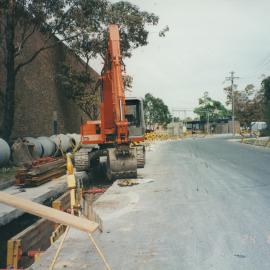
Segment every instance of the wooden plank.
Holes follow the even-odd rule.
[[[59,239],[60,237],[65,231],[67,227],[65,225],[59,224],[61,225],[58,225],[54,231],[53,230],[52,234],[50,238],[50,241],[51,245]]]
[[[41,175],[39,176],[35,176],[31,178],[27,178],[24,180],[24,184],[27,188],[29,186],[31,187],[38,186],[62,176],[66,173],[66,169],[64,168],[60,169],[58,169]]]
[[[7,269],[12,269],[10,268],[17,269],[18,269],[19,259],[21,255],[20,248],[21,248],[21,244],[19,240],[14,240],[16,241],[8,241],[8,247],[7,253],[8,251],[7,262]]]
[[[7,257],[7,264],[10,268],[11,266],[15,269],[28,267],[34,262],[34,258],[28,256],[28,251],[45,251],[50,245],[50,237],[54,230],[54,223],[44,218],[39,220],[21,232],[14,236],[8,240]]]
[[[92,222],[84,218],[77,217],[67,213],[45,206],[22,198],[18,196],[11,195],[5,192],[0,192],[0,203],[2,203],[24,210],[24,211],[37,216],[45,218],[54,222],[66,225],[77,229],[83,231],[91,233],[95,231],[99,227],[98,223]]]
[[[65,166],[63,164],[63,166],[53,170],[47,172],[39,175],[33,176],[31,176],[27,175],[27,179],[25,180],[38,181],[45,180],[50,177],[54,176],[56,174],[61,173],[65,174],[66,170]]]
[[[65,168],[60,170],[55,171],[42,175],[38,177],[36,176],[32,178],[29,178],[25,179],[25,184],[28,185],[39,185],[46,182],[50,181],[61,176],[65,175],[66,171]]]
[[[64,225],[55,223],[44,218],[42,218],[21,232],[14,236],[8,241],[7,254],[7,260],[8,264],[14,268],[23,267],[23,268],[28,267],[34,262],[35,258],[28,256],[28,252],[31,251],[35,252],[38,251],[43,252],[53,243],[60,237],[65,230],[66,226]],[[70,192],[68,191],[52,202],[52,207],[59,210],[64,211],[70,208]],[[19,240],[20,245],[18,248],[17,244]],[[17,248],[17,251],[14,249]]]
[[[39,246],[39,250],[42,246],[42,243],[47,241],[49,245],[49,239],[54,229],[54,223],[46,219],[42,218],[15,236],[10,239],[11,240],[19,240],[21,241],[22,253],[25,253],[30,250],[34,250],[38,248]]]
[[[59,159],[61,160],[58,160],[50,162],[36,166],[32,167],[30,171],[27,173],[30,175],[38,175],[54,169],[56,168],[63,167],[65,164],[65,160],[63,159]]]
[[[39,175],[32,175],[30,174],[25,170],[18,171],[16,175],[16,185],[20,185],[23,184],[33,186],[37,186],[47,182],[53,180],[53,178],[59,177],[65,174],[66,173],[66,169],[65,165],[61,165],[61,166],[52,170],[46,172]]]
[[[58,198],[52,202],[52,206],[53,208],[58,210],[65,211],[68,209],[70,209],[70,192],[68,191],[62,195]]]

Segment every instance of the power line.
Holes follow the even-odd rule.
[[[254,72],[249,72],[247,75],[242,77],[242,78],[246,79],[251,78],[255,78],[259,79],[258,77],[262,75],[263,74],[258,74],[261,73],[264,71],[265,71],[266,67],[268,70],[270,67],[270,57],[267,62],[266,62],[259,68],[253,71]]]
[[[187,108],[174,107],[173,109],[172,107],[172,111],[173,121],[174,123],[174,118],[177,117],[180,119],[181,119],[181,113],[183,113],[183,124],[186,125],[185,119],[186,120],[187,118],[187,112],[193,112],[194,110],[195,109]]]
[[[258,76],[253,74],[255,73],[256,74],[263,71],[264,69],[269,67],[270,61],[270,54],[267,55],[267,56],[262,59],[262,61],[260,61],[252,70],[248,72],[246,76],[242,76],[242,78],[254,78]]]
[[[172,107],[172,112],[173,112],[176,111],[174,112],[183,111],[192,111],[195,109],[189,108],[175,107],[173,109]]]

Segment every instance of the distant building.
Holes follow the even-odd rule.
[[[186,126],[188,131],[191,133],[207,133],[209,129],[209,133],[218,134],[228,134],[233,133],[233,127],[231,119],[217,119],[219,120],[211,121],[209,123],[209,128],[207,121],[203,120],[195,120],[186,122]],[[240,133],[240,125],[239,121],[235,121],[235,131],[236,133]]]
[[[167,132],[169,136],[183,136],[181,135],[185,132],[184,127],[182,122],[173,122],[167,125]]]
[[[187,121],[186,124],[187,131],[193,132],[192,131],[197,133],[200,132],[204,132],[205,130],[206,121],[202,120],[194,120],[190,121]]]

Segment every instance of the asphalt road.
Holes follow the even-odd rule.
[[[112,189],[109,193],[104,195],[103,210],[102,201],[98,208],[102,216],[102,211],[108,213],[104,217],[104,233],[96,237],[113,269],[122,270],[162,270],[166,269],[179,270],[207,269],[224,270],[233,269],[237,270],[270,269],[270,150],[228,141],[223,138],[214,139],[188,139],[181,141],[168,142],[159,144],[154,150],[148,153],[148,163],[145,169],[141,170],[140,174],[143,179],[151,182],[117,190]],[[84,238],[79,234],[74,232],[67,241],[67,248],[55,269],[103,269],[94,252],[89,250],[90,243],[82,244]],[[44,269],[41,264],[34,269]],[[106,205],[110,205],[112,215]]]

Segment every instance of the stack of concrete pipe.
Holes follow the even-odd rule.
[[[0,138],[0,167],[2,167],[8,164],[11,154],[11,151],[9,146],[7,142],[4,140]]]
[[[50,137],[46,137],[44,136],[36,138],[29,137],[25,137],[24,140],[29,143],[34,145],[33,153],[32,154],[33,158],[47,157],[52,156],[57,156],[67,152],[73,149],[76,145],[80,143],[80,135],[76,134],[57,134],[59,135],[54,135]]]
[[[26,137],[22,140],[34,146],[32,148],[31,154],[34,159],[43,157],[56,156],[63,154],[75,148],[80,142],[80,134],[60,134],[58,135],[54,135],[50,137],[41,136],[37,138],[30,137]],[[7,142],[0,138],[0,167],[7,165],[10,159],[11,155],[11,149]]]

